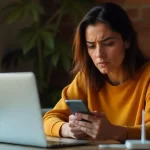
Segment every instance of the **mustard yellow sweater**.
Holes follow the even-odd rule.
[[[77,74],[72,83],[64,88],[62,92],[62,97],[53,109],[45,114],[43,118],[44,130],[46,135],[55,136],[59,136],[60,129],[63,124],[68,121],[68,117],[71,113],[68,108],[65,102],[66,99],[81,99],[87,102],[89,109],[92,111],[104,112],[109,121],[113,124],[127,127],[128,131],[128,139],[140,139],[141,135],[141,117],[142,109],[145,108],[145,126],[147,138],[150,140],[150,64],[146,64],[135,74],[133,78],[128,79],[127,81],[122,84],[118,86],[113,86],[107,82],[103,88],[98,92],[91,92],[89,88],[86,92],[84,81],[85,81],[83,74]]]

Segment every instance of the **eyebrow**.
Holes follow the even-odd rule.
[[[115,39],[115,37],[108,37],[106,38],[101,40],[100,42],[104,42],[112,39]],[[86,41],[87,44],[94,44],[96,42]]]

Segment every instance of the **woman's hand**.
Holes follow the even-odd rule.
[[[88,137],[89,137],[85,132],[80,129],[80,127],[75,125],[74,123],[75,121],[79,121],[82,120],[78,117],[74,115],[70,115],[69,118],[69,123],[66,123],[62,125],[60,133],[62,137],[70,137],[78,139],[84,139]]]
[[[92,115],[82,114],[80,113],[76,113],[76,115],[78,119],[74,120],[73,123],[74,125],[78,126],[78,128],[86,133],[91,137],[98,140],[109,140],[107,139],[116,140],[125,140],[127,133],[127,129],[124,127],[116,126],[111,124],[104,114],[105,113],[101,113],[93,112],[93,117]],[[79,120],[84,119],[90,121],[90,122],[81,121]]]

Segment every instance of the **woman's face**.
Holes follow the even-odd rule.
[[[107,74],[122,70],[122,64],[124,59],[125,53],[125,49],[128,48],[129,44],[128,43],[123,41],[121,35],[118,33],[111,30],[108,26],[103,23],[98,23],[94,25],[89,25],[86,29],[85,35],[86,39],[87,49],[88,47],[88,53],[90,56],[93,62],[98,69],[102,74]]]

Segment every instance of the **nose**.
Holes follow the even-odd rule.
[[[104,50],[103,49],[99,44],[96,49],[96,57],[104,57],[105,53],[104,55]]]

